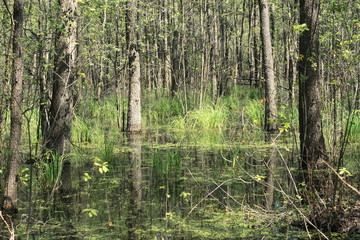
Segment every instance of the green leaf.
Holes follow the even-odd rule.
[[[186,192],[182,192],[180,195],[181,198],[182,196],[185,200],[189,200],[187,199],[189,195],[190,197],[191,195],[191,193]]]
[[[299,33],[301,33],[310,29],[308,28],[306,23],[302,23],[304,24],[293,25],[293,29]]]
[[[254,179],[257,181],[263,181],[266,177],[267,176],[257,175],[253,177],[255,178]]]
[[[86,213],[87,213],[89,217],[97,216],[98,212],[98,210],[94,209],[85,209],[81,212]]]
[[[339,170],[339,174],[343,176],[352,176],[352,175],[346,168],[342,168],[340,169]]]
[[[86,181],[91,180],[92,179],[90,175],[88,173],[84,173],[83,180]]]

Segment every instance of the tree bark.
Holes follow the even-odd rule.
[[[18,196],[17,192],[18,188],[18,183],[17,179],[21,160],[21,147],[22,112],[21,107],[23,95],[23,71],[24,69],[22,49],[23,45],[22,42],[24,14],[23,12],[24,6],[24,0],[14,0],[13,17],[14,21],[13,30],[13,70],[11,82],[11,94],[10,107],[11,112],[10,135],[10,144],[9,148],[10,152],[8,159],[8,169],[4,194],[3,204],[2,207],[4,211],[11,213],[17,213],[18,209]]]
[[[48,151],[49,150],[61,155],[70,152],[73,105],[73,94],[72,90],[74,82],[76,53],[76,16],[77,2],[74,0],[58,0],[61,8],[60,17],[63,28],[58,30],[55,45],[55,55],[53,82],[52,95],[52,99],[50,109],[50,124],[45,132],[44,145]]]
[[[216,0],[211,1],[213,2],[209,2],[213,5],[209,8],[209,15],[212,19],[211,24],[211,28],[209,31],[211,42],[212,45],[210,54],[211,76],[211,80],[212,86],[211,84],[212,96],[212,100],[215,104],[216,103],[218,96],[219,74],[220,57],[219,28],[219,7]]]
[[[307,28],[300,36],[299,49],[299,56],[300,60],[298,65],[299,71],[299,115],[300,141],[302,165],[303,169],[307,170],[311,170],[314,164],[319,160],[328,158],[327,156],[322,127],[322,119],[320,111],[320,81],[318,61],[319,51],[319,28],[318,24],[319,16],[319,10],[320,0],[300,0],[300,23],[303,24],[305,23]]]
[[[136,26],[137,22],[137,0],[127,0],[128,8],[126,14],[127,20],[126,24],[126,28],[127,41],[129,53],[129,84],[128,107],[127,130],[129,132],[137,132],[141,131],[141,84],[140,79],[141,75],[140,70],[140,55],[138,47]]]
[[[263,51],[263,64],[265,76],[265,95],[266,99],[265,106],[265,131],[274,131],[277,129],[276,118],[277,113],[276,98],[276,91],[274,69],[274,64],[272,46],[272,40],[270,30],[269,5],[267,0],[259,0],[260,13],[261,27],[262,51]]]
[[[163,86],[164,86],[166,92],[170,90],[171,85],[172,81],[172,70],[171,57],[171,53],[169,41],[169,29],[168,31],[169,25],[169,16],[168,1],[164,0],[164,6],[163,4],[164,10],[164,51],[165,53],[164,58],[165,56],[164,63],[164,69],[165,75],[164,82]]]

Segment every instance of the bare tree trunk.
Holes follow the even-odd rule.
[[[179,87],[179,81],[180,65],[180,61],[179,63],[180,57],[179,49],[180,43],[180,39],[179,41],[180,36],[178,35],[180,35],[178,30],[174,30],[173,33],[172,53],[172,72],[171,93],[173,97],[174,97]]]
[[[14,0],[13,16],[13,66],[12,64],[13,69],[11,85],[11,112],[10,135],[10,144],[9,148],[10,152],[8,159],[8,168],[2,208],[7,212],[12,213],[17,213],[18,209],[18,196],[17,192],[18,188],[17,177],[19,169],[19,165],[21,160],[21,139],[22,117],[22,112],[21,107],[23,95],[23,72],[24,66],[22,56],[22,47],[23,21],[24,15],[23,11],[24,7],[24,0]]]
[[[168,31],[169,25],[169,17],[168,0],[164,0],[164,43],[165,59],[165,63],[164,67],[165,73],[164,86],[166,89],[167,92],[170,88],[172,80],[172,71],[171,56],[171,52],[169,44],[169,29]]]
[[[244,30],[245,16],[246,16],[245,12],[246,2],[248,1],[243,1],[242,8],[241,26],[240,35],[237,39],[236,42],[239,44],[236,44],[237,63],[237,78],[239,78],[240,79],[235,79],[236,82],[240,82],[238,81],[243,78],[244,73],[243,72],[243,40]]]
[[[55,44],[55,57],[53,81],[52,98],[50,109],[50,124],[45,134],[44,144],[46,148],[60,155],[70,152],[71,131],[72,125],[73,101],[73,94],[72,90],[74,82],[76,53],[76,28],[77,30],[76,16],[77,2],[74,0],[59,0],[61,10],[60,14],[64,29],[59,29]]]
[[[217,101],[218,96],[219,68],[220,56],[220,52],[219,33],[219,15],[217,2],[218,1],[214,0],[211,2],[212,6],[209,10],[209,14],[212,18],[211,30],[209,31],[212,44],[210,60],[211,67],[212,99],[214,103]],[[212,12],[212,17],[211,15]]]
[[[308,29],[303,32],[300,36],[299,49],[299,53],[300,59],[298,67],[299,67],[299,115],[300,141],[302,165],[303,169],[311,170],[318,160],[325,159],[328,157],[327,156],[322,127],[322,119],[320,109],[320,81],[318,61],[319,51],[319,25],[318,27],[319,10],[320,0],[300,0],[300,23],[305,23]]]
[[[200,15],[201,21],[200,19],[201,27],[201,32],[202,40],[204,43],[202,47],[201,73],[200,84],[199,89],[200,87],[199,96],[199,107],[201,107],[203,103],[205,95],[206,85],[206,80],[208,79],[209,75],[209,71],[210,65],[209,67],[210,51],[209,46],[210,44],[208,24],[209,19],[208,18],[208,11],[209,5],[208,0],[202,0],[201,3],[201,17]]]
[[[180,62],[180,67],[182,71],[182,80],[184,96],[184,103],[185,101],[183,112],[186,114],[188,110],[188,98],[187,77],[187,64],[186,60],[187,55],[186,54],[185,45],[187,41],[186,34],[185,35],[186,31],[185,12],[185,1],[182,0],[181,3],[182,29],[181,47]]]
[[[140,56],[138,48],[137,35],[136,29],[137,15],[137,0],[127,0],[128,8],[126,14],[127,18],[126,27],[127,40],[129,55],[129,91],[127,127],[127,132],[137,132],[141,131],[141,86],[140,79],[141,75],[140,70]]]
[[[269,5],[267,0],[259,0],[260,13],[261,27],[261,33],[263,56],[263,63],[265,75],[265,95],[266,99],[265,106],[265,131],[274,131],[277,129],[276,122],[277,109],[276,102],[276,91],[274,69],[274,65],[272,47],[272,41],[270,31]]]
[[[254,14],[255,16],[255,11],[254,9],[255,7],[252,0],[249,0],[249,21],[248,25],[249,29],[248,34],[248,55],[249,75],[249,83],[251,87],[254,83],[256,81],[255,85],[256,84],[257,86],[257,81],[255,71],[255,65],[256,65],[255,61],[256,55],[255,57],[256,46],[254,46],[252,42],[256,42],[252,40],[256,38],[254,35],[255,23],[256,20]]]

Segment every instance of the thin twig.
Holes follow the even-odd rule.
[[[211,191],[196,204],[195,205],[188,213],[186,217],[184,218],[186,219],[190,216],[193,211],[197,208],[197,206],[211,195],[218,189],[223,185],[228,182],[233,180],[234,179],[229,179],[223,182]]]

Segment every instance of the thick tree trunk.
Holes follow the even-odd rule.
[[[21,106],[23,95],[23,72],[24,66],[22,58],[22,48],[23,18],[24,0],[14,0],[13,17],[14,21],[13,30],[13,68],[11,88],[11,113],[10,136],[10,144],[9,148],[10,152],[8,159],[7,175],[2,208],[7,212],[12,213],[16,213],[18,210],[18,196],[17,192],[18,188],[17,176],[19,171],[19,166],[21,158],[21,141],[22,113]]]
[[[261,27],[261,33],[263,57],[263,64],[265,76],[265,95],[266,99],[265,106],[265,131],[274,131],[277,129],[276,122],[277,109],[276,102],[276,91],[274,69],[274,64],[272,48],[272,41],[270,31],[269,5],[267,0],[259,0],[260,13]]]
[[[62,155],[70,153],[71,141],[71,134],[73,115],[73,89],[75,74],[75,63],[77,55],[76,47],[77,29],[77,19],[76,15],[77,5],[77,0],[59,0],[60,12],[60,21],[63,28],[58,30],[55,43],[55,55],[52,94],[51,104],[49,114],[49,125],[45,133],[44,142],[44,153],[51,152],[53,157],[47,160],[51,161],[61,161]],[[71,163],[67,156],[62,163],[61,180],[61,184],[59,193],[62,201],[65,205],[64,212],[66,217],[70,219],[72,212],[71,207],[72,198]],[[70,224],[66,226],[69,231],[74,227]]]
[[[129,86],[128,107],[127,130],[129,132],[137,132],[141,131],[141,84],[140,79],[141,75],[140,70],[140,56],[138,48],[136,27],[137,17],[137,0],[130,0],[126,3],[128,4],[127,14],[126,12],[127,18],[126,26],[127,28],[127,41],[129,53]]]
[[[70,152],[71,133],[73,106],[73,95],[72,90],[74,81],[76,52],[76,16],[77,2],[74,0],[59,0],[59,2],[61,9],[60,17],[64,27],[64,29],[59,29],[57,39],[55,43],[55,57],[53,81],[52,98],[50,109],[50,124],[45,134],[44,144],[47,149],[61,155]]]
[[[318,24],[320,0],[300,0],[300,23],[305,23],[308,29],[301,33],[300,38],[299,53],[300,59],[298,67],[299,67],[299,115],[300,141],[302,165],[303,169],[311,170],[314,164],[319,160],[328,158],[327,156],[322,127],[322,119],[320,109],[320,81],[318,61],[319,51],[319,28]]]

